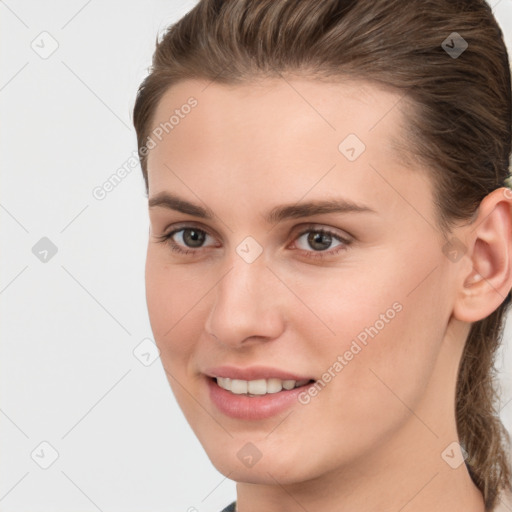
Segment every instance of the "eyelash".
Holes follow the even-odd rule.
[[[324,235],[328,235],[342,243],[343,244],[339,246],[333,251],[309,251],[301,250],[307,258],[316,259],[322,259],[328,256],[324,255],[332,256],[336,255],[342,251],[345,251],[352,241],[344,238],[329,229],[308,227],[299,233],[294,240],[296,240],[305,234],[312,232]],[[194,226],[182,226],[167,233],[156,237],[158,239],[158,243],[166,243],[173,252],[184,255],[197,254],[201,248],[195,249],[183,249],[172,240],[173,235],[182,231],[191,230],[197,231],[205,234],[211,236],[207,231],[198,228]]]

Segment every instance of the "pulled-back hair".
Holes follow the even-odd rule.
[[[226,84],[247,84],[259,78],[275,78],[287,74],[332,81],[345,77],[369,81],[399,92],[412,107],[408,109],[406,139],[401,147],[402,158],[427,166],[433,179],[436,220],[441,233],[447,233],[459,221],[471,220],[483,198],[498,187],[507,186],[512,138],[511,78],[508,56],[502,32],[485,0],[201,0],[196,6],[158,38],[150,72],[139,88],[133,114],[143,175],[148,192],[146,143],[158,103],[170,86],[187,79],[201,79]],[[493,510],[501,490],[511,490],[510,437],[499,418],[500,396],[495,364],[496,352],[502,340],[506,311],[510,303],[510,293],[488,318],[473,323],[461,359],[457,381],[455,411],[459,441],[467,453],[466,463],[470,476],[482,493],[487,510]],[[465,42],[468,47],[460,54],[450,54],[448,49]]]

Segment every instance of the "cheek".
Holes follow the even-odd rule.
[[[422,282],[437,264],[437,255],[433,253],[424,258],[421,266],[398,266],[393,254],[383,257],[365,271],[333,272],[330,279],[304,280],[295,282],[297,294],[303,298],[310,310],[315,312],[322,321],[309,314],[306,318],[297,314],[291,323],[301,326],[303,337],[311,341],[311,351],[308,358],[322,372],[329,381],[319,394],[329,401],[335,422],[352,423],[355,429],[368,424],[368,436],[375,427],[375,423],[361,421],[370,418],[381,423],[386,418],[391,422],[405,418],[409,411],[400,400],[412,407],[421,399],[435,366],[448,318],[449,306],[440,295],[440,288],[445,280],[439,272]],[[330,394],[329,388],[337,391]]]
[[[148,250],[145,275],[146,287],[146,299],[149,317],[155,340],[162,354],[186,350],[191,345],[183,342],[188,330],[201,327],[190,321],[200,304],[201,299],[209,288],[203,277],[199,276],[193,276],[181,266],[167,264],[162,256],[155,254]]]
[[[201,299],[212,285],[207,285],[202,277],[191,278],[190,273],[183,266],[166,264],[161,255],[153,253],[149,250],[147,255],[145,276],[146,284],[146,299],[150,322],[156,344],[160,352],[160,357],[168,382],[177,401],[187,418],[194,420],[195,416],[198,412],[196,402],[190,399],[191,384],[189,370],[189,362],[197,348],[196,342],[200,338],[203,325],[197,318],[202,314],[201,307]]]
[[[403,308],[384,328],[377,332],[369,329],[372,319],[367,323],[368,333],[366,345],[359,343],[361,349],[342,370],[332,393],[326,394],[326,399],[329,403],[328,409],[334,412],[332,419],[333,425],[342,425],[345,433],[345,439],[349,439],[353,444],[352,448],[356,453],[377,446],[393,434],[411,418],[411,411],[419,411],[430,384],[431,377],[434,372],[441,340],[435,326],[422,321],[421,306],[410,301],[402,300]],[[432,424],[434,419],[419,413],[426,424]],[[420,428],[420,435],[430,435],[428,431]],[[340,450],[347,449],[343,442]]]

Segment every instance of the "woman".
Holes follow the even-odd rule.
[[[507,185],[511,147],[511,90],[509,62],[501,31],[484,0],[409,0],[292,0],[228,1],[202,0],[158,40],[151,71],[139,88],[133,116],[149,202],[150,230],[146,269],[147,303],[152,329],[171,388],[188,421],[216,469],[237,483],[237,499],[224,510],[237,512],[318,510],[475,512],[510,510],[511,477],[509,436],[501,422],[494,362],[512,286],[512,194]]]

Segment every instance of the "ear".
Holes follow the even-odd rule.
[[[503,187],[493,191],[484,198],[480,204],[476,218],[470,225],[466,225],[460,235],[465,241],[466,254],[464,258],[469,261],[467,265],[460,265],[461,269],[459,277],[460,285],[454,306],[453,314],[455,318],[467,322],[475,322],[485,318],[495,311],[506,298],[512,287],[512,190]]]

